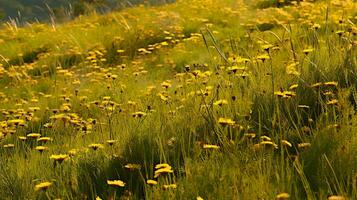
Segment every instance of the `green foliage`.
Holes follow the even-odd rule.
[[[354,1],[340,1],[328,4],[324,1],[296,4],[289,2],[277,8],[259,9],[250,2],[223,0],[203,0],[183,1],[155,7],[139,6],[101,15],[95,14],[98,7],[105,8],[104,1],[83,1],[73,3],[74,14],[82,16],[63,24],[30,23],[22,28],[15,23],[4,24],[0,32],[0,194],[3,199],[160,199],[278,199],[278,195],[289,195],[291,199],[326,199],[334,194],[349,199],[357,199],[356,176],[357,167],[356,106],[356,34]],[[66,9],[53,10],[56,16],[67,13]],[[146,1],[145,5],[153,3],[169,3],[166,1]]]

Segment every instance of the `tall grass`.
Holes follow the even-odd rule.
[[[294,199],[326,199],[333,196],[349,199],[357,199],[356,178],[357,142],[355,133],[356,47],[356,2],[346,1],[288,4],[281,8],[259,9],[242,1],[206,1],[196,0],[179,2],[159,7],[136,7],[105,15],[85,16],[55,27],[39,24],[24,28],[8,27],[0,31],[1,54],[0,127],[0,195],[4,199],[194,199],[283,199],[284,195]],[[124,185],[110,184],[112,180],[122,180]],[[39,183],[50,183],[47,189]],[[163,169],[157,164],[168,164]]]

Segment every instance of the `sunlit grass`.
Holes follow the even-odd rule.
[[[71,22],[51,25],[33,24],[22,28],[6,25],[0,31],[0,87],[0,195],[12,199],[201,199],[357,199],[356,175],[357,171],[356,101],[356,6],[353,1],[280,2],[278,8],[273,4],[260,9],[261,5],[250,2],[221,0],[217,1],[179,1],[179,2],[157,7],[140,6],[105,15],[83,16]]]

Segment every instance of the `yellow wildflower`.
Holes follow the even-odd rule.
[[[233,119],[227,118],[219,118],[218,123],[223,126],[227,125],[232,126],[235,124],[235,121],[231,120]]]
[[[217,145],[205,144],[203,145],[203,149],[218,149],[221,147]]]
[[[40,183],[36,185],[35,186],[35,191],[45,191],[54,183],[50,182],[44,182]]]
[[[119,180],[107,180],[107,184],[110,186],[117,187],[124,187],[126,185],[123,181]]]
[[[159,183],[157,181],[149,179],[150,180],[148,180],[145,182],[149,185],[156,185]]]
[[[276,196],[276,200],[285,200],[290,198],[290,195],[289,194],[284,192],[285,193],[281,193]]]

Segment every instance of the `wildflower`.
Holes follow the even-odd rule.
[[[111,146],[118,141],[116,140],[108,140],[105,142]]]
[[[169,164],[165,163],[161,164],[157,164],[155,167],[155,169],[156,169],[164,168],[171,167]]]
[[[269,55],[265,54],[261,55],[260,55],[256,57],[257,59],[263,61],[264,63],[264,61],[269,59],[270,58]]]
[[[311,147],[311,143],[299,143],[298,146],[299,149],[303,149]]]
[[[167,82],[169,81],[165,81],[160,85],[163,87],[166,89],[167,89],[172,86],[171,83]]]
[[[333,196],[329,196],[328,199],[329,200],[346,200],[346,198],[342,196],[332,195]]]
[[[330,91],[323,92],[323,95],[326,96],[330,96],[334,95],[334,93]]]
[[[42,153],[44,151],[48,149],[48,147],[42,146],[37,146],[36,145],[35,150],[37,150]]]
[[[7,122],[11,125],[16,125],[14,126],[21,125],[25,124],[25,121],[21,119],[12,119],[14,120],[10,120]]]
[[[156,185],[159,183],[157,181],[149,179],[148,181],[147,179],[146,183],[149,185],[153,185],[151,186]]]
[[[72,149],[68,151],[68,155],[71,157],[75,156],[77,154],[77,150],[76,149]]]
[[[6,144],[2,146],[5,148],[14,148],[16,146],[13,144]]]
[[[103,99],[103,101],[108,101],[112,98],[109,96],[104,96]]]
[[[127,163],[124,167],[128,169],[133,170],[138,169],[138,171],[141,167],[142,166],[138,164],[134,164],[130,163],[128,165]]]
[[[269,141],[263,141],[259,143],[259,146],[267,147],[271,148],[278,149],[278,145],[273,142]]]
[[[310,107],[311,106],[303,105],[298,105],[298,108],[302,108],[309,109]]]
[[[284,98],[288,98],[296,96],[296,93],[291,91],[282,91],[284,92],[280,91],[275,92],[273,93],[279,97]]]
[[[45,191],[54,183],[50,182],[44,182],[40,183],[36,185],[35,186],[35,191]]]
[[[343,30],[340,30],[336,31],[336,34],[340,36],[341,37],[344,33],[344,31]]]
[[[313,49],[315,48],[310,47],[308,48],[303,50],[303,52],[306,56],[307,55],[315,50]]]
[[[99,148],[104,148],[102,144],[94,143],[92,145],[91,143],[88,147],[94,150],[101,149]]]
[[[224,99],[220,100],[219,100],[213,103],[213,105],[218,106],[227,105],[228,103],[228,101]]]
[[[195,199],[198,200],[205,200],[201,197],[199,196]]]
[[[52,138],[48,137],[41,137],[36,140],[39,142],[45,142],[52,141]]]
[[[321,28],[321,25],[320,24],[316,24],[316,23],[311,27],[316,30]]]
[[[26,141],[27,139],[27,137],[25,136],[19,136],[18,139],[22,141]]]
[[[228,126],[232,126],[235,125],[235,121],[231,120],[233,119],[227,118],[219,118],[218,123],[223,126],[230,125]]]
[[[333,99],[326,102],[328,103],[325,104],[330,105],[337,105],[338,104],[338,100],[337,99]]]
[[[337,87],[338,86],[338,82],[332,81],[323,83],[325,86],[333,86]]]
[[[135,118],[140,118],[147,115],[145,112],[138,111],[140,112],[136,112],[132,113],[132,116]]]
[[[174,173],[173,172],[172,167],[169,165],[165,163],[163,164],[159,164],[155,166],[155,170],[156,169],[154,173],[154,178],[156,178],[160,176],[162,174]]]
[[[40,135],[42,134],[36,133],[31,133],[26,136],[29,138],[31,138],[36,139],[42,136]]]
[[[163,185],[163,187],[165,190],[168,189],[176,189],[177,187],[177,185],[175,184],[170,184],[168,185]]]
[[[65,154],[59,154],[55,155],[51,155],[50,158],[51,160],[52,158],[55,162],[62,163],[65,159],[66,161],[69,157],[69,155]]]
[[[268,50],[274,47],[274,46],[270,44],[264,44],[266,45],[262,45],[262,49],[266,51],[270,51]]]
[[[235,65],[236,66],[229,67],[227,70],[227,71],[232,72],[235,74],[238,70],[244,70],[247,68],[243,67],[239,67]]]
[[[47,123],[43,125],[45,128],[53,128],[53,124],[51,123]]]
[[[267,136],[263,135],[264,136],[260,136],[260,140],[263,141],[271,141],[271,138]]]
[[[124,181],[118,180],[107,180],[107,184],[110,186],[117,187],[123,187],[127,184],[123,182]]]
[[[203,149],[218,149],[221,147],[217,145],[204,144],[203,147]]]
[[[252,139],[256,137],[256,134],[254,133],[245,133],[243,137],[248,139]]]
[[[281,193],[276,196],[276,200],[285,200],[291,197],[290,196],[288,193],[284,192],[285,193]]]
[[[291,85],[289,88],[289,90],[296,90],[294,89],[298,88],[299,85],[297,84],[293,84],[295,85]]]
[[[292,75],[299,76],[300,74],[300,72],[298,72],[297,67],[297,65],[300,63],[296,62],[294,62],[286,66],[286,72],[288,75]]]
[[[281,141],[283,146],[292,147],[292,145],[289,141],[285,140],[283,140]]]
[[[169,45],[168,42],[165,41],[160,43],[162,46],[168,46]]]
[[[41,109],[38,107],[29,107],[29,109],[31,112],[35,112]]]

